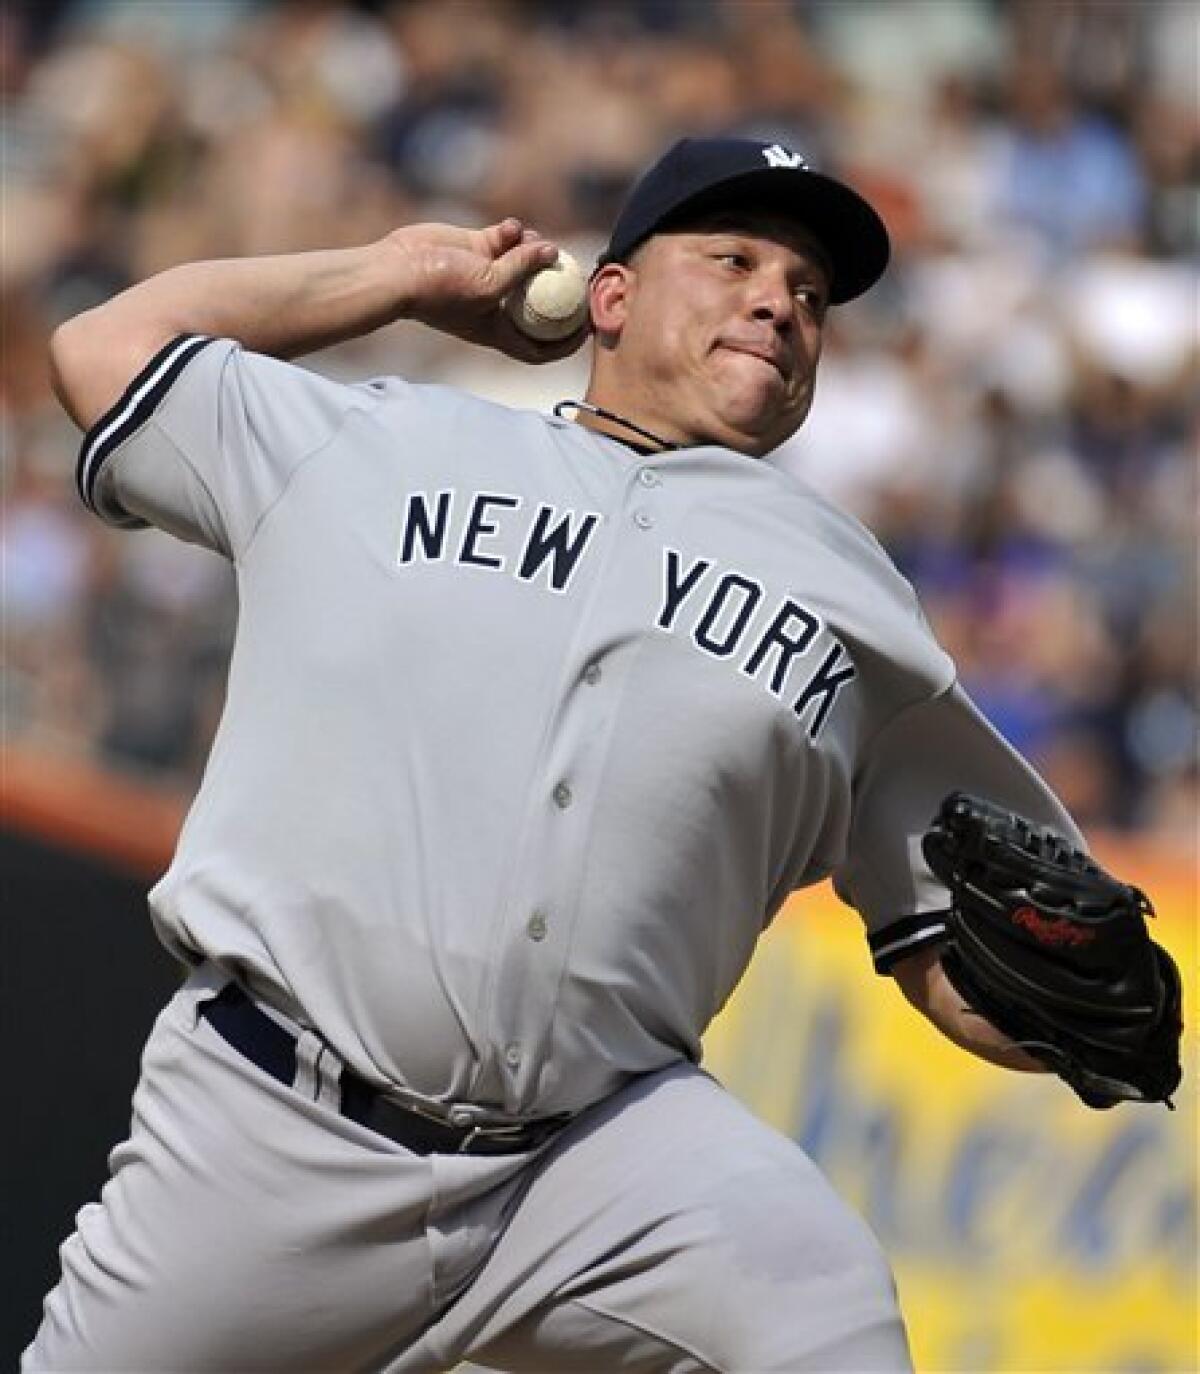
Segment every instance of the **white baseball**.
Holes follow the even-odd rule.
[[[556,262],[538,272],[509,294],[504,303],[504,309],[519,330],[532,339],[546,342],[560,340],[576,332],[588,318],[587,281],[577,261],[567,252],[560,250]]]

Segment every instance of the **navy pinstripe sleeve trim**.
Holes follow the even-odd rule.
[[[948,911],[936,911],[902,918],[869,935],[868,940],[876,973],[887,974],[896,962],[923,948],[943,942],[946,938]]]
[[[94,499],[95,486],[101,469],[110,455],[151,417],[175,381],[193,357],[214,340],[208,336],[185,334],[176,337],[155,354],[131,382],[117,402],[89,430],[82,444],[76,470],[77,491],[85,505],[98,514]]]

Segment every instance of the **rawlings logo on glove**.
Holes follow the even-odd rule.
[[[940,960],[948,978],[965,1001],[1015,1042],[1059,1074],[1089,1107],[1109,1107],[1122,1100],[1166,1102],[1181,1080],[1182,999],[1179,972],[1171,956],[1148,935],[1146,920],[1154,911],[1141,889],[1117,881],[1059,834],[977,798],[956,792],[945,799],[921,845],[928,865],[953,896],[948,942]]]
[[[1062,918],[1044,919],[1033,907],[1023,906],[1014,911],[1012,917],[1013,922],[1027,929],[1039,943],[1046,945],[1086,945],[1095,940],[1095,931],[1083,929]]]

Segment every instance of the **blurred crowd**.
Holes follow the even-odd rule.
[[[49,392],[45,343],[56,322],[180,260],[359,244],[414,218],[479,223],[513,212],[590,261],[635,173],[681,132],[742,132],[781,141],[864,190],[890,223],[895,264],[877,291],[833,315],[811,422],[771,458],[862,516],[914,582],[965,683],[1002,732],[1039,765],[1081,821],[1189,844],[1198,814],[1195,518],[1197,509],[1198,21],[1194,4],[1132,0],[836,0],[382,0],[353,4],[328,0],[27,0],[0,15],[5,227],[0,388],[4,486],[3,715],[6,737],[193,786],[218,714],[234,618],[233,580],[222,561],[151,532],[119,536],[85,514],[73,491],[77,434]],[[404,323],[305,361],[337,377],[391,372],[458,383],[512,404],[545,407],[582,391],[585,359],[530,369]]]

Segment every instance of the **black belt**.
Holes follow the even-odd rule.
[[[538,1147],[564,1126],[570,1118],[567,1113],[515,1124],[451,1124],[393,1101],[345,1067],[339,1077],[341,1114],[418,1154],[449,1153],[488,1155],[519,1153]],[[200,1013],[232,1047],[273,1077],[291,1088],[295,1082],[297,1070],[296,1038],[263,1011],[237,983],[231,982],[217,995],[200,1006]]]

